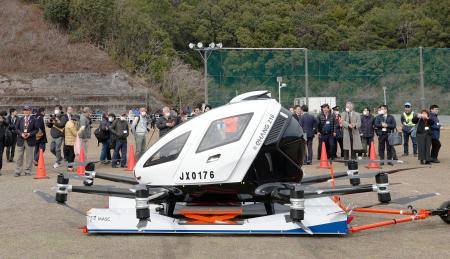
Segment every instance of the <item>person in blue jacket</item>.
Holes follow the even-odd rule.
[[[432,122],[431,129],[432,136],[431,151],[431,160],[429,160],[433,163],[441,163],[438,159],[438,157],[439,151],[441,147],[440,138],[440,131],[441,125],[439,121],[438,115],[439,109],[438,105],[434,105],[436,104],[430,106],[430,115],[429,117]]]

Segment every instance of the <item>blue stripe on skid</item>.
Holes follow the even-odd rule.
[[[304,230],[300,228],[295,229],[287,230],[284,231],[280,230],[144,230],[140,231],[136,229],[126,229],[122,230],[108,229],[88,229],[88,233],[209,233],[248,234],[306,234]],[[319,225],[309,227],[314,234],[347,234],[347,223],[348,222],[344,221],[337,222]]]

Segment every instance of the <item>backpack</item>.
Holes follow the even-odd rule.
[[[106,141],[109,137],[109,136],[105,134],[103,130],[102,131],[100,127],[98,127],[94,132],[94,134],[97,139],[99,143],[102,143]]]

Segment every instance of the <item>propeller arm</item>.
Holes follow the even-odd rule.
[[[307,177],[303,178],[301,182],[303,184],[309,184],[326,182],[332,179],[332,177],[329,173],[328,175],[324,175]],[[349,176],[349,173],[347,172],[339,172],[341,173],[336,173],[334,174],[334,178],[340,178]]]
[[[345,186],[332,189],[324,189],[313,191],[306,191],[305,194],[305,198],[327,197],[329,196],[340,195],[344,195],[369,192],[374,192],[378,191],[378,189],[377,185],[371,184],[365,184],[367,185],[353,186]]]
[[[108,174],[95,172],[93,173],[93,177],[110,181],[123,183],[135,185],[139,184],[139,183],[135,178],[122,176]]]

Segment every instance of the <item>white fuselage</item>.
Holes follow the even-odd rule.
[[[175,128],[150,147],[137,163],[135,169],[135,175],[138,181],[142,184],[165,186],[196,185],[231,183],[241,182],[258,153],[275,121],[280,112],[281,105],[273,99],[262,99],[260,100],[251,100],[232,103],[211,110],[182,124]],[[239,139],[229,143],[198,152],[199,146],[211,125],[219,120],[243,114],[251,114],[251,118]],[[176,159],[169,161],[145,167],[145,162],[172,140],[188,132],[189,136]],[[220,136],[216,143],[221,144]]]

